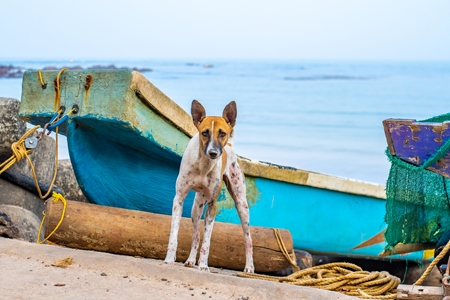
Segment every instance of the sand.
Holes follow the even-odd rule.
[[[342,300],[359,299],[338,293],[280,283],[235,277],[236,271],[211,268],[211,273],[202,272],[194,268],[187,268],[178,263],[172,266],[166,265],[164,261],[74,249],[51,245],[39,245],[12,239],[0,238],[0,268],[1,272],[0,289],[3,299],[130,299],[194,299],[233,299],[238,300],[253,299],[298,299]]]

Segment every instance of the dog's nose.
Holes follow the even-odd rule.
[[[212,149],[208,151],[208,156],[213,159],[214,159],[218,157],[218,151],[214,149]]]

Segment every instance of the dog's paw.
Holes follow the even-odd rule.
[[[174,260],[170,259],[165,258],[167,259],[164,260],[164,263],[170,265],[174,265]]]
[[[188,267],[193,268],[195,265],[196,264],[192,261],[186,261],[184,264],[185,267]]]
[[[254,266],[252,265],[250,266],[246,266],[244,270],[243,271],[243,272],[250,273],[254,273]]]
[[[209,273],[210,271],[208,266],[207,265],[201,266],[199,265],[198,269],[203,272],[207,272]]]

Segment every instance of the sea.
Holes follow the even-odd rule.
[[[209,115],[221,115],[224,106],[232,100],[236,100],[238,111],[234,145],[237,154],[252,159],[347,178],[384,185],[388,177],[390,165],[385,155],[386,143],[382,121],[389,118],[424,119],[450,111],[450,61],[388,61],[234,60],[167,59],[163,60],[0,60],[0,65],[12,65],[24,69],[39,69],[49,66],[58,68],[79,66],[86,68],[97,65],[133,68],[150,68],[152,71],[142,72],[152,83],[189,113],[192,99],[200,100]],[[0,97],[21,98],[21,78],[2,78],[0,82]],[[59,149],[60,159],[69,158],[67,144],[63,138]]]

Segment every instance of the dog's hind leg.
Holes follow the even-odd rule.
[[[236,157],[233,152],[230,156],[232,158],[234,157],[227,166],[224,175],[224,180],[226,184],[227,188],[235,203],[238,214],[239,215],[243,230],[246,254],[246,262],[244,272],[254,273],[253,254],[252,241],[250,231],[249,219],[250,219],[249,209],[246,196],[246,188],[244,175],[238,163],[237,162]]]
[[[190,254],[184,265],[187,267],[193,267],[195,264],[197,256],[200,240],[200,218],[202,214],[204,206],[207,200],[203,193],[197,191],[194,201],[191,214],[192,218],[193,229],[192,242]]]

